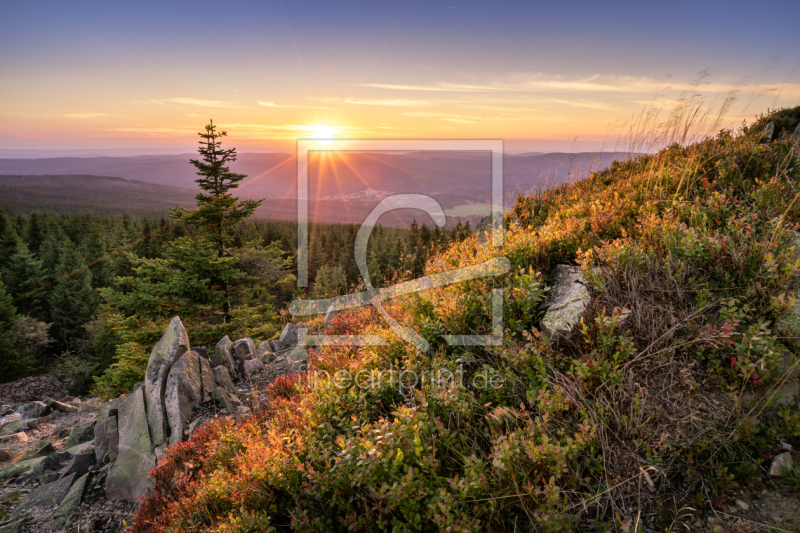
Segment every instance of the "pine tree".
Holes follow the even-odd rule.
[[[23,298],[19,298],[42,287],[47,279],[41,261],[33,256],[26,245],[22,244],[17,251],[10,259],[7,265],[6,276],[7,288],[11,295],[18,299],[15,304],[19,313],[41,320],[45,319],[42,304],[43,294],[41,290]]]
[[[31,253],[38,257],[42,246],[44,243],[46,235],[40,216],[34,211],[30,216],[28,221],[27,236],[27,244]]]
[[[0,364],[0,382],[8,382],[23,377],[29,373],[34,362],[32,356],[21,354],[14,341],[11,332],[15,322],[18,317],[16,308],[11,304],[12,298],[7,292],[1,280],[0,283],[0,353],[2,357],[2,364]]]
[[[171,211],[173,217],[179,218],[188,223],[197,225],[203,229],[217,251],[218,257],[222,258],[231,240],[231,229],[239,222],[253,214],[262,201],[248,200],[240,200],[230,194],[246,176],[231,172],[227,164],[237,160],[236,148],[222,149],[220,139],[228,134],[224,131],[217,132],[215,124],[211,120],[205,128],[205,133],[198,134],[201,138],[199,152],[202,156],[202,160],[191,160],[192,165],[196,166],[198,178],[196,182],[204,192],[199,193],[196,197],[198,209],[190,210],[178,206]],[[223,322],[230,321],[230,298],[226,297],[223,303]],[[223,292],[228,296],[228,287],[223,282]]]
[[[98,308],[98,295],[92,287],[92,274],[88,268],[82,268],[85,264],[83,257],[77,248],[72,248],[63,258],[58,267],[56,274],[60,279],[56,285],[49,300],[50,310],[54,333],[58,342],[67,349],[74,347],[76,341],[84,337],[86,332],[83,326],[91,320]]]
[[[2,211],[0,211],[0,268],[5,267],[11,257],[16,251],[20,243],[20,241],[12,219],[6,217]]]

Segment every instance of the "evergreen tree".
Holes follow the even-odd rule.
[[[43,294],[41,290],[23,298],[23,296],[42,287],[46,280],[46,275],[42,265],[42,261],[33,257],[26,244],[21,244],[18,250],[10,259],[7,265],[6,276],[7,288],[11,295],[18,300],[15,303],[18,312],[25,315],[42,320],[44,316],[42,301]]]
[[[230,194],[246,176],[231,172],[228,163],[237,161],[236,148],[222,149],[220,139],[228,134],[224,131],[217,132],[212,120],[205,128],[205,133],[197,134],[201,137],[199,151],[203,160],[190,160],[197,169],[197,175],[201,177],[195,181],[203,191],[196,196],[198,209],[188,210],[179,206],[172,210],[172,215],[189,223],[197,225],[203,229],[214,246],[220,259],[225,255],[225,250],[231,240],[231,229],[238,223],[253,214],[262,201],[248,200],[240,200]],[[223,281],[223,292],[227,295],[222,304],[223,310],[223,322],[229,321],[230,301],[227,287]]]
[[[38,213],[35,212],[30,215],[28,222],[27,235],[27,244],[31,253],[38,257],[42,246],[44,243],[46,235],[41,219]]]
[[[0,364],[0,382],[6,382],[21,378],[29,373],[34,362],[32,356],[22,354],[16,346],[11,332],[18,317],[16,308],[11,304],[12,298],[7,292],[4,285],[0,280],[0,355],[2,355],[2,364]]]
[[[107,256],[107,251],[104,239],[98,231],[93,231],[84,241],[83,247],[85,260],[89,263],[93,263],[89,268],[92,274],[92,285],[95,289],[109,286],[113,280],[113,262]]]
[[[83,257],[77,248],[72,248],[63,258],[58,267],[56,274],[59,279],[49,299],[51,318],[55,335],[61,346],[69,349],[75,347],[75,342],[84,337],[86,332],[83,326],[91,320],[98,308],[98,296],[92,285],[92,274],[88,268],[82,268],[85,264]]]
[[[15,254],[20,243],[19,238],[12,219],[8,218],[0,210],[0,268],[5,267],[13,254]]]

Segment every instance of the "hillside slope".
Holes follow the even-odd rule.
[[[396,337],[373,308],[339,313],[325,333],[381,335],[388,346],[314,348],[309,372],[280,378],[270,386],[271,400],[258,406],[250,419],[208,424],[188,442],[172,447],[153,473],[156,485],[141,507],[132,527],[136,531],[632,531],[738,531],[768,523],[785,531],[797,526],[796,500],[788,473],[772,467],[775,457],[800,444],[800,411],[796,394],[798,321],[797,287],[800,216],[800,166],[797,143],[786,135],[771,142],[760,133],[762,125],[734,134],[728,131],[689,147],[672,146],[655,155],[617,164],[580,182],[520,199],[506,220],[508,228],[502,249],[467,240],[428,264],[429,275],[498,258],[511,264],[507,274],[428,290],[384,303],[394,319],[418,332],[431,347],[423,353]],[[493,333],[492,293],[503,287],[503,341],[489,347],[453,347],[445,342],[447,335]]]

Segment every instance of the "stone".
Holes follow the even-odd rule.
[[[774,457],[770,466],[768,473],[769,477],[782,477],[787,474],[792,470],[792,458],[790,452],[784,452]]]
[[[191,439],[195,431],[200,428],[204,425],[210,420],[200,415],[199,417],[192,421],[189,426],[187,434],[187,439]]]
[[[5,479],[12,479],[32,473],[44,460],[46,458],[35,458],[27,460],[20,461],[0,470],[0,480]]]
[[[247,416],[251,414],[251,410],[248,406],[240,405],[242,406],[237,406],[235,409],[235,414],[239,416]]]
[[[237,406],[233,401],[232,395],[222,388],[218,386],[215,390],[214,394],[214,398],[218,405],[225,407],[228,410],[229,414],[234,414]]]
[[[237,357],[241,360],[250,360],[256,357],[256,349],[253,340],[249,338],[243,338],[233,343],[233,350]]]
[[[551,276],[550,287],[547,292],[545,304],[547,309],[540,323],[540,330],[549,341],[556,341],[561,337],[569,333],[574,325],[578,323],[585,313],[585,307],[590,301],[590,295],[583,276],[579,268],[567,265],[557,265],[554,269]]]
[[[736,506],[743,511],[745,511],[749,510],[749,504],[748,504],[742,500],[737,499],[735,502]]]
[[[92,450],[94,445],[94,440],[91,440],[66,449],[65,452],[74,455],[80,454],[85,452],[91,448]]]
[[[50,400],[50,407],[55,411],[63,413],[75,413],[79,411],[77,407],[64,403],[54,400]]]
[[[81,476],[89,472],[96,464],[96,459],[93,452],[85,453],[72,456],[72,458],[65,468],[61,471],[62,475],[68,475],[73,473],[79,476]]]
[[[106,479],[105,494],[108,499],[136,502],[138,498],[143,497],[152,485],[147,473],[156,466],[154,448],[148,428],[149,418],[145,406],[144,387],[138,387],[120,403],[119,414],[119,453]]]
[[[230,374],[227,368],[223,365],[219,365],[213,369],[214,375],[214,380],[217,386],[221,387],[231,393],[235,393],[235,387],[231,379]]]
[[[22,432],[17,432],[19,433],[15,433],[1,437],[0,438],[0,442],[9,443],[15,443],[28,442],[29,438],[26,433]]]
[[[15,410],[22,415],[22,418],[38,418],[47,415],[51,410],[49,406],[43,402],[38,401],[34,401],[19,407]]]
[[[41,474],[45,472],[60,470],[71,461],[74,455],[66,451],[62,451],[53,453],[45,457],[36,467],[33,472],[35,474]]]
[[[30,519],[30,517],[24,517],[21,519],[16,521],[0,524],[0,533],[24,533],[26,528],[27,523]]]
[[[324,326],[329,326],[333,320],[337,316],[337,312],[336,308],[332,305],[330,305],[326,312],[324,320]]]
[[[4,449],[0,449],[0,462],[13,461],[16,457],[13,453],[8,450]]]
[[[13,511],[12,516],[18,516],[31,510],[38,507],[49,507],[54,506],[63,501],[69,490],[75,477],[75,473],[70,475],[49,483],[42,485],[37,489],[20,505]]]
[[[270,340],[269,344],[273,353],[277,354],[283,350],[283,348],[279,340]]]
[[[101,407],[94,429],[95,453],[97,464],[102,465],[113,461],[112,456],[116,459],[116,445],[118,442],[117,420],[119,399],[115,399],[106,403]]]
[[[20,420],[23,418],[21,413],[14,412],[0,418],[0,427],[6,424],[11,422]]]
[[[195,347],[192,347],[190,351],[197,353],[200,357],[208,359],[208,351],[206,346],[199,346]]]
[[[502,214],[498,218],[499,224],[497,227],[493,227],[493,218],[492,214],[487,214],[481,218],[476,229],[477,237],[477,243],[479,246],[488,243],[493,230],[498,230],[503,231]]]
[[[213,392],[216,385],[214,373],[209,360],[203,356],[198,356],[200,365],[200,374],[202,394],[201,403],[207,402],[213,400]]]
[[[234,379],[238,379],[239,373],[238,364],[235,362],[234,357],[233,345],[228,336],[226,335],[216,346],[210,358],[211,367],[221,366],[220,365],[224,366],[228,369],[230,376]]]
[[[261,360],[257,359],[250,360],[245,360],[244,362],[245,370],[248,376],[249,376],[263,369],[265,365]]]
[[[55,447],[49,442],[44,443],[34,450],[25,454],[22,459],[27,459],[39,457],[45,457],[50,455],[56,451]]]
[[[298,325],[292,324],[290,323],[285,325],[281,334],[279,341],[283,349],[291,348],[297,345],[298,341]]]
[[[17,419],[19,420],[14,420],[7,423],[0,428],[0,437],[23,431],[28,428],[27,422],[30,420],[25,420]]]
[[[166,392],[164,399],[170,431],[169,444],[174,445],[181,441],[184,430],[188,424],[194,411],[194,407],[203,401],[203,381],[201,375],[201,358],[193,352],[188,352],[173,365],[167,380]],[[214,387],[212,371],[209,364],[207,381],[211,380],[209,386]],[[210,393],[207,399],[211,399]]]
[[[188,336],[182,323],[178,317],[173,317],[164,334],[152,350],[145,375],[143,405],[147,406],[146,410],[152,443],[157,446],[167,442],[169,437],[169,428],[166,414],[165,397],[166,383],[172,366],[187,352],[190,345]]]
[[[66,443],[66,447],[71,447],[84,442],[94,439],[94,430],[96,421],[92,421],[74,426],[71,430]]]
[[[264,341],[257,347],[256,352],[256,357],[260,360],[265,364],[269,364],[275,358],[275,354],[272,349],[270,344],[268,341]]]
[[[67,522],[71,514],[77,509],[81,502],[85,489],[89,474],[84,474],[73,483],[66,494],[53,515],[53,519],[49,525],[52,530],[57,530],[63,527]]]
[[[774,122],[769,122],[765,127],[763,132],[764,138],[765,136],[767,140],[771,140],[773,136],[774,132],[775,126]]]

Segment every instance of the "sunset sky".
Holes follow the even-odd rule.
[[[705,70],[698,89],[708,107],[717,108],[733,89],[738,101],[725,113],[725,123],[734,124],[774,107],[800,104],[800,1],[761,2],[600,2],[378,2],[127,2],[71,2],[2,0],[0,6],[0,150],[108,149],[133,153],[176,153],[193,151],[197,133],[210,118],[225,128],[240,151],[291,150],[293,139],[331,134],[339,138],[448,138],[505,139],[508,151],[612,149],[628,121],[648,106],[668,110]]]

